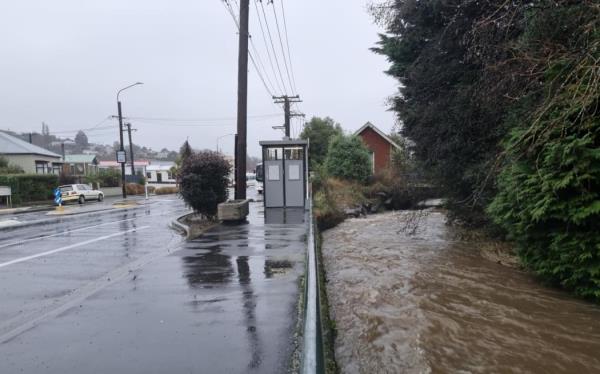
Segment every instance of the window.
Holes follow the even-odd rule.
[[[281,160],[283,156],[283,149],[281,148],[267,148],[266,151],[266,160],[271,161],[277,160]]]
[[[304,158],[304,149],[301,147],[295,147],[293,148],[286,148],[285,151],[285,159],[288,160],[303,160]]]
[[[268,165],[267,172],[267,180],[272,181],[279,181],[280,179],[279,165]]]
[[[152,177],[152,173],[151,172],[147,172],[146,175],[147,179],[151,179]]]
[[[289,165],[288,170],[288,180],[300,180],[300,165],[296,164]]]
[[[171,171],[167,172],[167,179],[171,180],[172,178],[173,180],[173,176],[171,172],[169,172]]]
[[[52,166],[52,173],[57,175],[61,173],[62,169],[62,164],[58,163],[53,163]]]
[[[35,161],[36,170],[36,174],[46,174],[47,162],[45,161]]]

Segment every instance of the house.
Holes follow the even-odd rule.
[[[146,167],[146,175],[148,183],[161,183],[176,184],[176,178],[173,174],[171,170],[175,164],[172,162],[168,162],[152,161],[152,163]]]
[[[25,173],[36,174],[60,174],[63,166],[62,156],[35,145],[29,143],[0,131],[0,155],[6,158],[10,164],[16,165],[22,168]]]
[[[146,168],[151,163],[147,160],[134,160],[135,175],[146,175]],[[113,169],[117,170],[121,170],[121,164],[116,161],[100,161],[97,167],[101,170]],[[125,175],[131,175],[131,163],[129,162],[125,164]]]
[[[375,174],[388,168],[391,164],[392,156],[394,149],[400,149],[402,148],[391,139],[383,132],[371,123],[369,121],[354,133],[361,138],[371,153],[373,172]]]
[[[67,171],[69,175],[77,176],[94,175],[98,173],[98,161],[96,155],[80,154],[74,154],[72,155],[66,155],[64,160]]]

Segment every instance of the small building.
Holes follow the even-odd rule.
[[[146,175],[146,168],[151,163],[147,160],[134,160],[135,175],[142,176]],[[107,169],[121,170],[121,164],[116,161],[99,161],[98,166],[100,170],[109,170]],[[131,175],[131,163],[128,161],[125,165],[125,175]]]
[[[158,163],[152,163],[146,167],[146,177],[148,183],[152,183],[161,184],[161,183],[168,184],[176,184],[176,177],[172,174],[172,169],[175,164],[172,162],[160,162]]]
[[[264,181],[264,203],[266,208],[296,208],[305,207],[307,196],[307,176],[308,142],[304,140],[282,140],[280,141],[259,141],[262,148],[263,158],[263,164],[262,162]]]
[[[0,131],[0,155],[6,158],[10,164],[16,165],[22,168],[25,173],[34,174],[60,174],[63,166],[62,156],[35,145],[29,143]]]
[[[64,160],[67,171],[69,175],[78,176],[94,175],[98,173],[98,165],[99,163],[95,155],[83,154],[74,154],[70,155],[66,155]]]
[[[371,123],[368,122],[354,133],[355,135],[360,137],[371,153],[373,170],[371,171],[375,174],[384,170],[390,167],[392,159],[393,150],[402,148],[391,139],[383,132]]]

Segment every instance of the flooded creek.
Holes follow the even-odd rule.
[[[499,264],[482,255],[481,243],[457,240],[452,228],[446,225],[444,212],[430,211],[416,217],[414,212],[394,212],[348,220],[337,227],[323,233],[323,255],[328,282],[327,287],[331,316],[337,327],[335,354],[341,373],[600,373],[600,307],[574,298],[561,291],[545,287],[525,271]]]

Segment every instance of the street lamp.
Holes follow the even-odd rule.
[[[232,134],[228,134],[221,136],[217,137],[216,142],[216,151],[219,152],[219,140],[222,138],[229,136],[233,136],[236,134],[230,133]]]
[[[137,82],[119,90],[117,94],[118,113],[119,123],[120,148],[119,154],[123,155],[125,153],[124,149],[123,140],[123,125],[121,103],[119,97],[120,93],[125,90],[138,85],[142,85],[142,82]],[[117,156],[117,161],[121,163],[121,167],[122,191],[122,195],[124,199],[127,197],[126,189],[125,166],[126,161],[124,158],[120,159]],[[133,164],[133,156],[132,158],[132,166]]]

